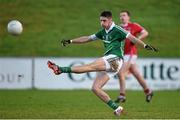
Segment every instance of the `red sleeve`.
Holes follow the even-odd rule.
[[[145,29],[137,23],[134,23],[134,27],[137,33],[139,33],[143,30]]]

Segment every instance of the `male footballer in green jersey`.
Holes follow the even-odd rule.
[[[47,62],[49,68],[53,70],[53,72],[57,75],[64,73],[76,73],[78,74],[88,72],[98,71],[102,71],[118,73],[122,65],[123,61],[123,55],[124,41],[126,38],[130,39],[133,43],[138,45],[148,50],[157,51],[157,49],[151,46],[146,44],[126,31],[120,27],[114,24],[112,20],[112,13],[109,11],[103,11],[100,15],[100,23],[102,27],[100,31],[95,34],[88,36],[84,36],[77,38],[69,40],[63,40],[61,45],[65,46],[68,44],[78,44],[85,43],[99,39],[101,39],[104,44],[105,49],[104,56],[96,60],[91,63],[79,66],[67,67],[61,67],[50,61]],[[123,109],[123,107],[117,105],[109,96],[106,92],[102,90],[102,87],[106,84],[109,79],[103,78],[99,79],[96,79],[93,84],[92,89],[93,92],[104,102],[111,108],[114,110],[114,114],[118,116],[122,113]],[[108,77],[110,76],[105,76]]]

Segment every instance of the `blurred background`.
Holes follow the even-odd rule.
[[[101,27],[99,23],[99,14],[104,10],[108,10],[112,11],[114,20],[116,24],[120,24],[119,13],[122,10],[129,10],[131,13],[131,21],[139,23],[148,30],[149,35],[145,42],[153,45],[161,50],[157,53],[150,52],[139,48],[139,55],[138,64],[141,71],[150,86],[157,91],[154,100],[149,106],[144,100],[142,89],[135,79],[130,76],[127,80],[127,87],[129,96],[128,101],[124,106],[129,110],[129,114],[121,117],[125,118],[180,118],[179,110],[180,106],[179,101],[180,96],[179,92],[180,86],[180,33],[180,21],[180,0],[124,0],[115,0],[111,1],[107,0],[31,0],[0,0],[0,90],[0,119],[15,118],[103,118],[114,118],[110,110],[95,97],[89,90],[95,77],[95,73],[91,73],[79,75],[70,74],[59,76],[55,76],[48,69],[46,65],[47,60],[52,60],[60,65],[66,65],[70,66],[88,63],[98,57],[102,56],[104,51],[103,44],[99,41],[81,45],[71,45],[64,47],[60,46],[60,41],[65,38],[69,39],[85,35],[90,35],[96,33]],[[12,20],[19,20],[23,25],[23,33],[18,36],[12,36],[7,31],[7,23]],[[115,76],[111,82],[105,87],[114,100],[117,97],[119,88],[117,79]],[[86,107],[93,108],[87,110]],[[48,91],[54,89],[54,91]],[[79,114],[83,111],[83,114]]]

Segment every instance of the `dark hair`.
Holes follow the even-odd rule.
[[[121,11],[120,12],[120,13],[124,12],[127,13],[128,16],[130,16],[130,12],[127,10],[123,10]]]
[[[112,15],[111,11],[103,11],[100,15],[100,16],[105,17],[111,17],[112,19]]]

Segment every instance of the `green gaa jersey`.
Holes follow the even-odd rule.
[[[111,54],[115,55],[119,57],[123,57],[124,41],[126,37],[127,37],[129,33],[122,28],[118,26],[113,23],[110,28],[111,29],[107,30],[103,29],[98,32],[91,37],[93,40],[97,39],[101,39],[103,41],[105,49],[105,51],[104,55],[108,55]]]

